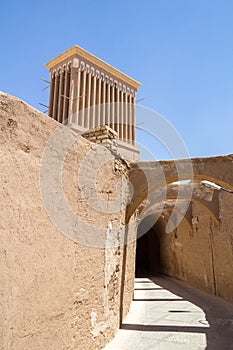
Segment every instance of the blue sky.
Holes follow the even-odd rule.
[[[48,104],[48,92],[41,91],[45,84],[39,78],[50,78],[44,63],[76,43],[142,83],[137,98],[144,98],[143,105],[155,110],[169,120],[181,135],[192,157],[233,153],[233,19],[233,0],[183,0],[107,1],[103,0],[95,1],[59,1],[10,1],[2,0],[0,16],[1,44],[0,67],[0,89],[24,100],[41,111],[40,103]],[[163,158],[164,154],[158,147],[156,157]]]

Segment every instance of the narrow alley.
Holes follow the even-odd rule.
[[[172,278],[159,275],[155,277],[145,278],[135,278],[134,300],[131,305],[130,311],[124,321],[112,342],[110,342],[103,350],[163,350],[167,349],[178,350],[229,350],[233,349],[233,304],[229,303],[218,297],[213,296],[188,286],[181,282]]]

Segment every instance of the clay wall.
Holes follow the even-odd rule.
[[[109,237],[111,238],[111,225],[118,228],[120,233],[124,238],[124,212],[107,214],[103,211],[92,208],[82,196],[78,184],[78,170],[88,152],[93,151],[93,144],[82,138],[73,144],[63,160],[62,180],[64,197],[72,213],[92,227],[89,233],[93,235],[93,247],[89,237],[85,245],[85,233],[73,231],[74,239],[59,229],[59,219],[55,225],[45,208],[44,197],[59,190],[55,168],[60,156],[56,143],[49,146],[52,153],[51,162],[44,176],[55,181],[48,184],[47,193],[41,193],[41,165],[43,152],[50,138],[56,131],[58,123],[14,97],[0,93],[0,161],[1,165],[0,176],[1,181],[0,196],[0,348],[5,350],[68,349],[101,349],[113,336],[119,326],[120,319],[127,314],[132,297],[134,278],[134,244],[123,247],[111,247],[107,249]],[[116,184],[124,178],[125,174],[114,171],[115,162],[113,158],[98,170],[96,180],[98,193],[104,201],[114,199],[117,195]],[[94,162],[90,162],[82,175],[88,183],[92,183]],[[58,203],[56,208],[52,208],[53,204],[51,199],[51,208],[55,210],[56,218],[69,221],[64,215],[62,206]],[[95,237],[96,227],[101,227],[106,236],[99,247]],[[65,146],[67,131],[62,130],[64,137],[59,143]],[[90,203],[95,199],[91,188],[89,194]],[[111,152],[104,148],[105,155]],[[96,156],[101,158],[101,151]]]

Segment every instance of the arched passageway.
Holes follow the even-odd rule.
[[[137,240],[136,255],[136,259],[135,266],[136,264],[135,273],[136,277],[143,277],[146,275],[154,275],[160,272],[160,245],[159,234],[156,229],[151,223],[154,218],[151,216],[144,219],[139,225],[137,234],[139,238]]]

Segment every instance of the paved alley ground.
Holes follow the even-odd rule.
[[[220,298],[215,297],[190,287],[174,279],[167,277],[159,276],[150,278],[135,278],[134,300],[131,305],[130,311],[112,342],[110,342],[103,350],[162,350],[166,349],[175,350],[233,350],[233,304],[226,302]]]

